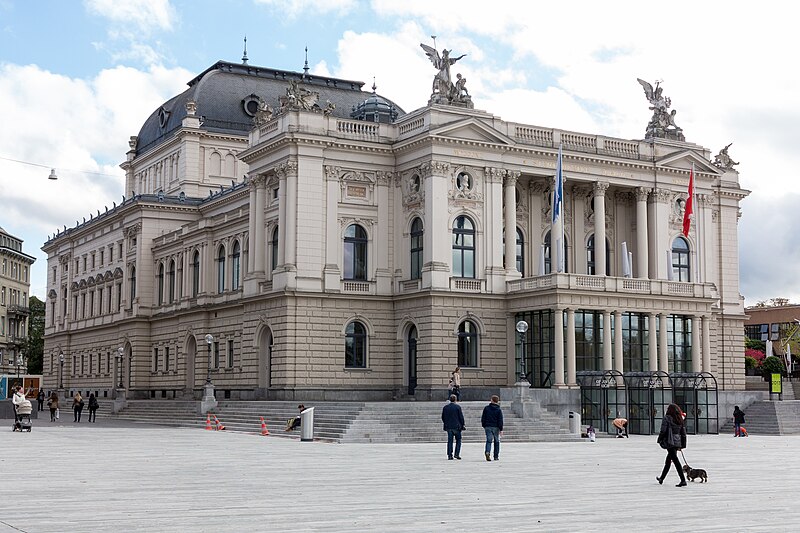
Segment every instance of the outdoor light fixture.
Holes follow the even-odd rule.
[[[519,381],[523,382],[527,381],[526,363],[525,356],[525,334],[529,327],[526,321],[521,320],[516,323],[515,329],[519,334],[521,349],[521,360]]]
[[[49,173],[48,179],[51,180],[57,180],[58,178],[53,168],[51,168],[50,175]]]
[[[124,348],[120,346],[117,351],[118,368],[119,376],[119,383],[118,388],[121,389],[123,388],[123,376],[122,365],[124,352]]]
[[[60,352],[59,357],[60,368],[60,372],[59,389],[63,389],[63,376],[64,372],[63,371],[65,360],[63,352]]]
[[[211,385],[211,361],[212,363],[211,354],[211,348],[214,338],[211,334],[208,334],[204,337],[208,347],[208,365],[207,374],[206,385]]]

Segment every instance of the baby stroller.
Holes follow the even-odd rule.
[[[12,426],[12,431],[25,431],[30,432],[32,429],[31,417],[32,407],[30,401],[27,401],[15,406],[15,420]]]

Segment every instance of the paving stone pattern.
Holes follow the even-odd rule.
[[[250,531],[346,531],[414,532],[487,531],[797,531],[800,513],[796,498],[800,468],[799,437],[690,436],[686,456],[693,466],[708,469],[709,482],[676,489],[674,471],[662,487],[654,481],[664,461],[654,437],[633,436],[629,439],[600,439],[596,441],[503,443],[500,462],[485,462],[481,443],[465,443],[461,461],[447,461],[444,442],[415,444],[339,444],[264,437],[253,434],[151,426],[99,417],[97,424],[75,424],[63,418],[59,423],[37,422],[29,435],[0,430],[0,468],[4,481],[0,487],[0,533],[23,532]]]

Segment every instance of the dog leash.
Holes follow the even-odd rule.
[[[685,464],[688,466],[689,466],[687,461],[686,460],[682,450],[681,448],[680,452]]]

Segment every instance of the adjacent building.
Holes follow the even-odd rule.
[[[23,241],[11,235],[0,226],[0,374],[16,374],[18,369],[25,375],[24,355],[21,350],[27,337],[29,312],[28,301],[30,290],[30,269],[36,258],[23,253]]]
[[[408,112],[358,82],[220,61],[190,81],[187,90],[161,105],[130,140],[123,200],[45,242],[49,274],[44,365],[46,386],[144,398],[199,397],[207,379],[216,386],[218,398],[311,399],[362,399],[443,398],[450,371],[460,365],[465,398],[477,398],[514,384],[522,372],[535,389],[552,389],[547,394],[574,393],[585,372],[711,374],[722,389],[743,389],[743,302],[739,293],[738,236],[739,203],[747,194],[730,162],[658,125],[655,114],[644,140],[630,140],[521,123],[474,109],[461,80],[449,85],[438,74],[429,106]],[[562,231],[552,231],[553,194],[559,146],[563,149]],[[688,237],[681,230],[691,172],[695,186],[694,213]],[[523,334],[514,329],[520,320],[528,326]],[[563,269],[554,252],[563,248]]]

